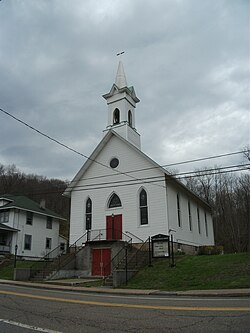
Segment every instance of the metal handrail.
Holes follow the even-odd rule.
[[[109,241],[116,240],[121,240],[129,242],[133,241],[132,240],[132,238],[130,236],[123,232],[118,229],[112,228],[106,228],[104,229],[88,230],[87,235],[88,233],[87,240],[88,241],[93,241],[100,240],[98,241],[105,240],[111,240]],[[121,239],[117,239],[117,235],[120,233],[121,235]],[[109,238],[107,237],[108,235],[112,237]],[[111,234],[114,232],[114,235]]]
[[[30,270],[31,274],[31,278],[32,277],[37,273],[43,271],[44,271],[49,267],[50,263],[57,259],[59,260],[58,265],[54,270],[58,270],[58,269],[62,268],[62,262],[64,266],[68,263],[68,262],[60,261],[60,258],[63,253],[65,253],[65,250],[61,251],[58,256],[51,257],[51,259],[50,260],[48,256],[50,255],[57,250],[60,246],[60,245],[54,249],[47,254],[40,260],[31,266]],[[68,251],[66,252],[70,253],[71,252],[70,249],[74,248],[74,254],[76,254],[81,248],[82,247],[78,247],[78,251],[76,250],[77,248],[77,243],[87,235],[87,232],[85,232],[82,236],[77,239],[73,244],[68,247]],[[41,261],[44,264],[42,265],[41,266]],[[82,244],[85,243],[84,241]]]
[[[139,267],[138,266],[139,261],[138,260],[138,254],[141,253],[142,253],[142,249],[145,245],[146,244],[149,242],[149,237],[140,247],[131,257],[129,261],[128,260],[127,265],[132,264],[130,263],[134,261],[135,258],[135,268]],[[118,269],[121,262],[122,262],[125,257],[115,266],[114,270]]]
[[[132,238],[130,238],[130,240],[124,244],[124,245],[116,255],[111,259],[109,263],[105,265],[104,270],[104,272],[106,272],[106,268],[110,265],[111,269],[114,262],[115,262],[118,257],[119,259],[120,254],[124,251],[126,251],[126,247],[127,249],[129,244],[130,247],[132,244]],[[118,262],[116,266],[124,259],[124,254],[121,259]]]
[[[125,233],[129,234],[133,237],[139,239],[137,240],[141,240],[139,241],[143,243],[145,241],[143,240],[134,234],[128,231],[125,231]]]

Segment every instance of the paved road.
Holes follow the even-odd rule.
[[[146,333],[151,332],[190,332],[194,333],[207,332],[236,332],[246,333],[250,332],[250,298],[193,298],[157,296],[130,296],[108,295],[43,290],[7,285],[0,285],[0,333],[54,332],[73,333],[126,332]]]

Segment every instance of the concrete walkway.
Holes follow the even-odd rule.
[[[88,287],[78,286],[89,281],[93,281],[93,279],[89,280],[75,279],[70,279],[68,280],[59,280],[47,282],[41,282],[39,283],[22,281],[4,280],[0,280],[0,284],[4,284],[20,286],[36,288],[52,290],[72,291],[79,292],[107,293],[111,294],[126,295],[150,295],[173,296],[182,296],[205,297],[250,297],[250,288],[240,289],[231,289],[209,290],[201,290],[179,291],[164,291],[148,289],[127,289],[107,287],[102,286],[94,287]]]

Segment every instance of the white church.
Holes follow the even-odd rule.
[[[132,86],[128,86],[122,62],[120,61],[118,66],[117,75],[110,91],[103,96],[107,103],[107,126],[104,131],[104,136],[91,155],[76,175],[64,193],[71,198],[70,235],[70,244],[72,244],[83,235],[87,233],[90,240],[100,239],[105,240],[124,240],[129,237],[136,243],[145,241],[149,237],[159,234],[172,235],[175,243],[190,245],[196,248],[205,245],[214,245],[214,233],[210,206],[171,175],[142,151],[140,134],[136,131],[135,114],[136,105],[139,101]]]

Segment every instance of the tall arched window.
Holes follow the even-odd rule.
[[[128,112],[128,123],[131,128],[132,126],[132,113],[130,109]]]
[[[178,223],[178,227],[179,227],[183,226],[181,224],[181,214],[180,199],[179,194],[177,194],[177,209]]]
[[[188,200],[188,209],[189,223],[189,230],[192,231],[192,220],[191,205],[190,200]]]
[[[113,193],[111,197],[110,198],[108,205],[108,208],[112,208],[121,207],[121,201],[117,194]]]
[[[113,116],[113,124],[119,124],[120,122],[120,112],[118,108],[117,107],[114,111]]]
[[[199,234],[201,234],[201,230],[200,219],[200,211],[198,207],[197,208],[197,216],[198,230]]]
[[[92,202],[90,198],[88,198],[86,202],[85,216],[86,226],[86,230],[91,230],[92,226]]]
[[[139,196],[139,200],[140,216],[140,223],[141,225],[145,225],[148,224],[148,213],[147,198],[147,194],[145,190],[143,188],[140,192]]]

